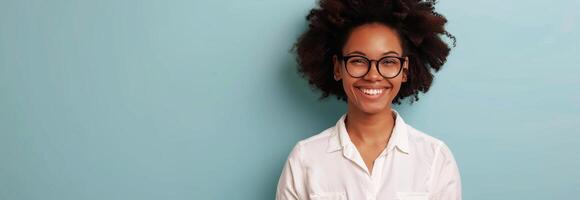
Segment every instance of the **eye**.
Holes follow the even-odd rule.
[[[400,61],[398,59],[394,58],[384,58],[381,63],[383,65],[394,65],[399,64]]]
[[[355,57],[350,59],[349,59],[348,63],[350,64],[361,65],[366,65],[367,63],[366,59],[362,58]]]

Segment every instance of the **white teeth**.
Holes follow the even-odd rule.
[[[368,95],[376,95],[380,94],[385,90],[383,89],[371,89],[359,88],[362,92]]]

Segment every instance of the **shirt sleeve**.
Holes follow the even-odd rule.
[[[432,187],[431,191],[434,193],[434,199],[449,200],[462,200],[461,183],[459,170],[456,162],[453,155],[445,143],[441,143],[436,152],[433,163],[432,167],[432,171],[431,177],[429,181]]]
[[[304,173],[301,154],[300,143],[297,143],[291,152],[285,164],[281,175],[278,182],[276,194],[276,200],[295,200],[306,199],[305,196],[306,192],[304,184]]]

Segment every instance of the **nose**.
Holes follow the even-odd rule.
[[[383,79],[382,75],[379,73],[378,68],[378,61],[374,61],[374,63],[373,65],[373,61],[371,61],[371,65],[369,70],[367,74],[364,77],[363,75],[363,79],[370,81],[379,81]]]

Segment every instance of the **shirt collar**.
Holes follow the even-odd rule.
[[[388,143],[387,147],[387,151],[392,151],[395,147],[404,153],[409,154],[410,152],[408,137],[407,126],[403,119],[397,111],[393,109],[390,109],[396,114],[395,125],[393,131]],[[334,127],[333,132],[330,138],[329,137],[327,152],[333,152],[344,148],[348,146],[354,146],[348,135],[344,121],[346,117],[346,114],[343,114]]]

